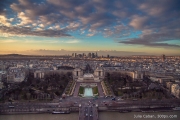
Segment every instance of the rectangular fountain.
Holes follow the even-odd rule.
[[[84,90],[84,97],[93,97],[93,93],[92,88],[87,88],[87,86]]]

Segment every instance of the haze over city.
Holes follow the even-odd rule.
[[[116,56],[127,55],[160,55],[164,54],[169,55],[179,55],[180,47],[180,28],[179,23],[180,19],[179,12],[180,14],[180,9],[178,0],[123,0],[119,1],[115,0],[107,1],[109,0],[1,0],[0,5],[0,54],[9,54],[13,53],[17,54],[38,55],[70,55],[74,52],[80,53],[92,51],[97,51],[99,55],[106,55],[108,54]]]

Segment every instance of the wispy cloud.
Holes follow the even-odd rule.
[[[24,42],[29,43],[54,43],[54,44],[62,42],[63,41],[57,40],[51,39],[53,40],[27,40]]]
[[[75,43],[79,43],[81,41],[79,40],[66,40],[68,41],[64,41],[64,43],[68,43],[72,44]]]
[[[163,31],[156,33],[151,33],[151,31],[145,32],[138,38],[127,39],[119,42],[120,43],[126,44],[137,45],[141,45],[151,47],[157,47],[172,48],[180,48],[180,45],[176,44],[172,44],[166,43],[166,41],[179,40],[180,38],[180,29],[176,29],[174,30]]]
[[[34,36],[38,36],[53,37],[67,37],[71,35],[67,34],[65,30],[50,30],[52,29],[44,30],[34,30],[30,27],[17,27],[13,26],[9,27],[5,26],[0,26],[0,32],[3,33],[4,33],[16,36],[23,35]]]
[[[19,41],[16,40],[0,40],[0,42],[5,43],[14,43]]]

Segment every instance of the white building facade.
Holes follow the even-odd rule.
[[[180,98],[180,86],[177,84],[172,84],[171,88],[171,92],[175,97]]]
[[[14,67],[10,67],[7,73],[7,82],[9,83],[20,82],[24,81],[25,77],[25,72],[24,68]]]
[[[37,70],[39,71],[35,71],[34,74],[34,78],[38,78],[43,79],[45,74],[44,71]]]

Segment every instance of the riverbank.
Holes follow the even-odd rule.
[[[127,109],[115,110],[103,109],[99,109],[98,112],[118,112],[122,113],[133,112],[141,112],[146,113],[161,112],[170,112],[177,111],[172,109],[174,108],[170,107],[165,107],[167,108],[144,108],[138,109],[140,108],[134,109]],[[0,115],[8,115],[23,114],[52,114],[54,112],[61,112],[59,111],[34,111],[36,112],[32,111],[23,111],[25,112],[19,111],[20,112],[16,111],[11,111],[13,112],[1,112]],[[77,110],[75,111],[69,111],[69,113],[78,113],[79,111]],[[60,114],[66,114],[67,111],[61,111],[62,113]]]
[[[134,112],[125,113],[113,112],[99,112],[99,120],[131,120],[138,119],[134,117],[139,116],[137,115],[144,116],[140,119],[142,120],[146,120],[148,119],[143,117],[146,117],[148,115],[155,115],[153,116],[158,117],[158,115],[170,116],[172,115],[174,116],[173,120],[178,120],[180,117],[180,111],[174,111],[172,112],[158,112],[150,113]],[[79,115],[78,112],[74,112],[70,114],[47,114],[49,113],[41,114],[24,114],[18,115],[20,114],[14,115],[0,115],[0,120],[73,120],[78,120]],[[172,120],[172,118],[166,118],[166,120]],[[159,118],[155,118],[155,120],[159,120]],[[177,118],[176,116],[177,114]]]

